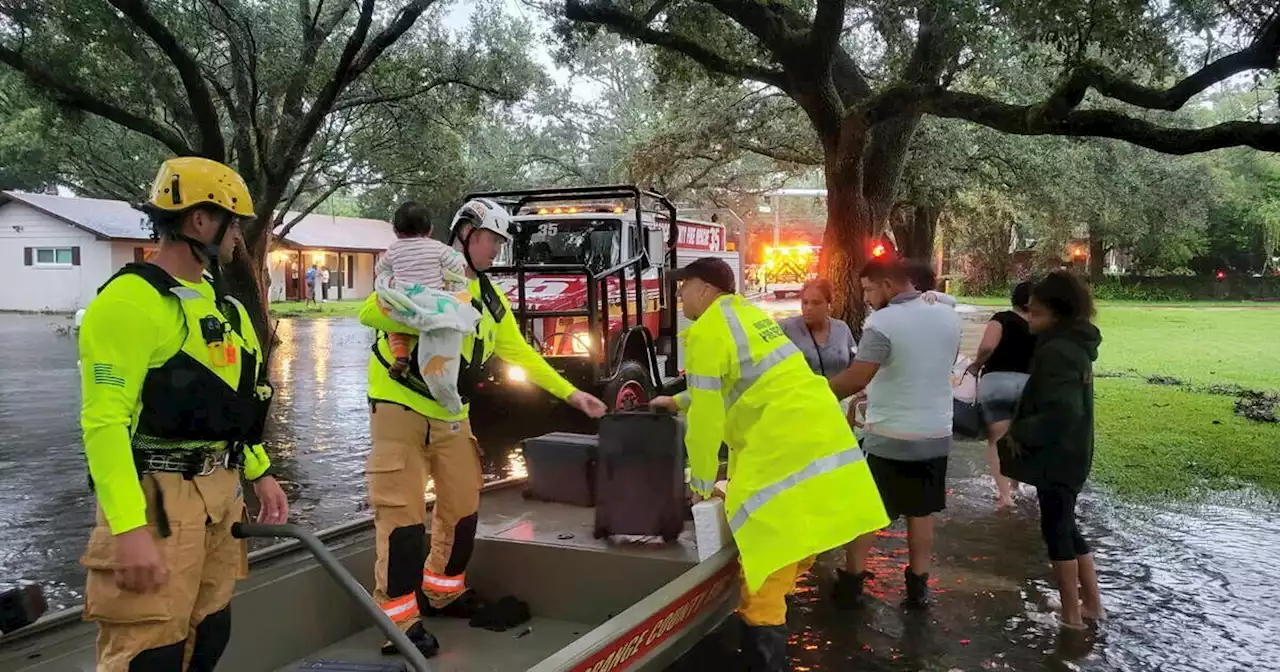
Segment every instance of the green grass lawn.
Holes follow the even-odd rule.
[[[346,300],[348,301],[331,301],[320,304],[305,304],[297,301],[275,302],[271,304],[270,308],[272,317],[310,318],[315,317],[355,317],[364,301],[360,300],[356,301]]]
[[[1235,397],[1197,392],[1180,387],[1151,385],[1142,381],[1127,379],[1101,379],[1096,386],[1096,448],[1093,478],[1123,496],[1140,498],[1163,497],[1194,497],[1209,491],[1254,486],[1272,500],[1280,500],[1280,425],[1251,421],[1234,413]]]
[[[1264,309],[1228,309],[1218,308],[1153,310],[1149,307],[1103,306],[1099,308],[1097,323],[1102,332],[1103,340],[1096,369],[1106,372],[1128,372],[1146,376],[1155,374],[1175,377],[1185,382],[1197,384],[1232,383],[1256,389],[1280,390],[1280,310]]]
[[[1205,385],[1237,385],[1252,389],[1280,391],[1280,310],[1240,308],[1161,309],[1165,304],[1100,306],[1097,323],[1104,336],[1096,371],[1129,374],[1122,378],[1098,378],[1096,383],[1097,443],[1094,479],[1126,497],[1196,497],[1210,491],[1253,486],[1271,500],[1280,501],[1280,424],[1251,421],[1234,413],[1235,396],[1206,393]],[[1180,379],[1185,385],[1154,385],[1144,379],[1152,374]]]

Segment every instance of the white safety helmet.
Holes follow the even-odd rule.
[[[511,222],[510,216],[504,207],[491,199],[483,198],[476,198],[469,201],[460,208],[455,215],[450,226],[452,237],[456,239],[459,227],[463,224],[470,224],[476,229],[493,231],[509,243],[513,239],[509,230]]]

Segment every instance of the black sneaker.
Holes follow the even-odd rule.
[[[853,574],[837,569],[837,576],[833,592],[833,598],[838,609],[847,610],[857,609],[865,606],[864,591],[864,582],[872,577],[870,572],[864,571],[858,574]]]
[[[904,608],[923,608],[931,604],[930,591],[928,584],[929,574],[915,575],[908,565],[904,570],[907,596],[903,603]]]
[[[438,654],[440,647],[438,640],[434,635],[427,631],[421,622],[417,622],[405,632],[406,636],[419,652],[426,658],[432,658]],[[391,641],[385,641],[380,651],[384,655],[396,655],[400,653],[397,647]]]

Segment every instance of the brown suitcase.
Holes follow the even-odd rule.
[[[687,507],[684,468],[683,426],[675,416],[651,411],[631,411],[608,414],[600,422],[598,462],[596,470],[596,501],[595,536],[622,535],[660,536],[667,542],[675,541],[682,530]]]

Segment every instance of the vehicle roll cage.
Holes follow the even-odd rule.
[[[612,375],[615,363],[601,361],[612,352],[622,353],[623,348],[610,348],[609,335],[610,279],[616,278],[620,301],[622,326],[619,337],[624,339],[630,330],[643,325],[645,296],[642,274],[648,265],[656,265],[662,290],[661,324],[658,342],[670,337],[672,347],[666,363],[666,375],[673,378],[677,372],[674,346],[677,317],[673,284],[667,272],[675,267],[678,232],[676,207],[666,196],[631,185],[603,185],[597,186],[469,193],[464,199],[488,198],[499,202],[516,215],[527,205],[548,202],[586,202],[605,199],[626,199],[633,203],[636,229],[640,234],[640,249],[630,258],[602,271],[593,271],[588,264],[538,264],[533,267],[538,274],[582,275],[586,280],[587,298],[585,308],[564,310],[533,310],[528,307],[525,290],[529,267],[521,255],[512,254],[514,265],[490,267],[489,273],[516,275],[517,299],[513,312],[525,337],[532,338],[532,320],[539,318],[587,317],[588,333],[598,335],[598,341],[589,338],[587,344],[594,378],[600,382]],[[665,248],[666,260],[649,260],[644,230],[644,212],[666,215],[668,232]],[[634,305],[630,305],[626,274],[628,270],[634,271]],[[645,208],[646,200],[661,208]]]

